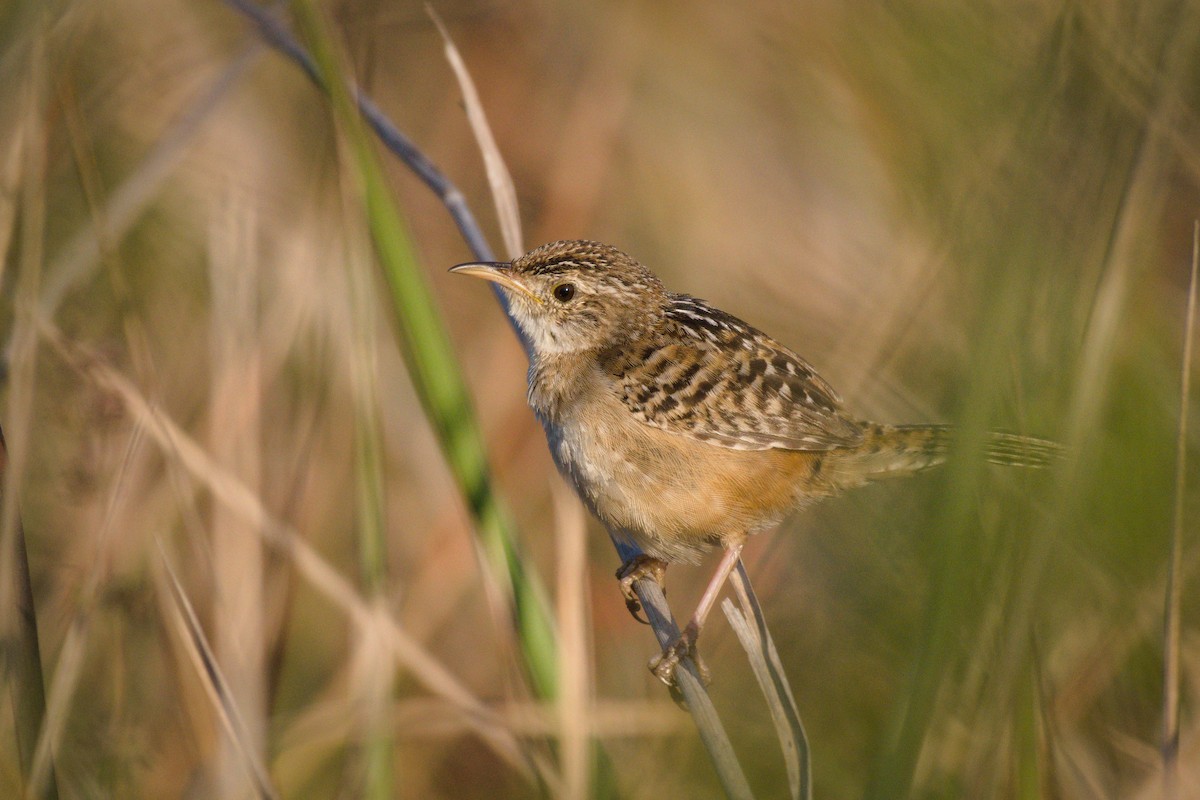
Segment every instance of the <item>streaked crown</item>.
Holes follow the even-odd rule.
[[[645,266],[615,248],[596,241],[556,241],[537,248],[510,263],[464,264],[451,270],[490,280],[502,287],[509,301],[511,314],[538,353],[578,352],[607,346],[638,334],[660,318],[669,301],[661,283]]]

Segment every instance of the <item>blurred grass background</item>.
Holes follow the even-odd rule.
[[[810,359],[864,418],[1006,428],[1060,439],[1073,457],[1055,474],[984,470],[964,451],[947,470],[834,499],[749,544],[746,557],[809,731],[818,797],[1160,797],[1162,605],[1170,534],[1184,298],[1200,179],[1200,3],[682,3],[438,3],[472,72],[521,197],[527,244],[580,236],[610,241],[644,260],[673,288],[703,297],[763,328]],[[257,45],[245,22],[217,1],[66,0],[6,4],[0,14],[0,236],[7,243],[0,322],[15,343],[34,296],[68,340],[119,371],[416,640],[536,754],[553,758],[554,714],[532,703],[510,634],[490,602],[466,512],[402,363],[384,307],[366,311],[363,293],[385,294],[327,103],[292,65]],[[231,796],[217,718],[174,630],[155,542],[162,539],[210,636],[244,677],[267,767],[285,797],[358,796],[368,784],[366,722],[391,721],[391,784],[399,797],[529,797],[539,786],[464,725],[464,715],[402,669],[385,674],[341,611],[270,553],[237,553],[253,533],[180,470],[178,454],[156,445],[115,396],[43,345],[31,362],[10,345],[3,418],[18,477],[48,681],[59,671],[84,618],[79,685],[67,704],[54,760],[63,797]],[[553,585],[558,545],[553,466],[524,398],[524,355],[489,293],[444,271],[470,256],[435,197],[389,158],[392,185],[463,362],[499,482],[535,570]],[[595,728],[612,760],[620,797],[714,796],[719,791],[691,725],[645,669],[652,638],[629,619],[612,580],[617,557],[593,524],[587,565]],[[362,86],[461,187],[489,226],[492,212],[485,175],[435,29],[418,3],[323,3]],[[754,786],[766,798],[785,790],[775,737],[732,631],[718,620],[703,640],[715,697]],[[1200,751],[1194,708],[1200,664],[1195,581],[1183,585],[1182,797],[1200,790]],[[367,568],[360,553],[356,437],[377,428],[386,563]],[[0,699],[0,796],[20,791],[9,692]],[[690,608],[709,569],[674,569],[668,581],[676,611]],[[1185,508],[1193,535],[1200,508],[1193,466]],[[105,230],[93,271],[79,248]],[[1195,573],[1195,536],[1188,535],[1184,575]],[[1186,442],[1196,465],[1200,425]]]

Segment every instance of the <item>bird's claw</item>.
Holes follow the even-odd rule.
[[[634,583],[645,578],[653,578],[661,587],[665,574],[666,562],[644,554],[640,554],[622,564],[616,573],[628,610],[636,621],[649,625],[649,621],[641,616],[642,607],[633,587]]]
[[[674,687],[676,682],[675,673],[682,659],[690,658],[696,666],[696,671],[703,685],[708,686],[711,682],[711,672],[700,657],[695,646],[696,636],[690,627],[649,662],[649,670],[667,686]]]
[[[638,622],[645,625],[650,625],[649,620],[641,614],[642,608],[640,602],[636,596],[626,596],[625,601],[626,607],[633,618]]]

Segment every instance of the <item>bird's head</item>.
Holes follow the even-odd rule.
[[[538,354],[579,352],[603,347],[640,332],[660,314],[667,298],[661,283],[648,269],[626,254],[610,246],[590,241],[559,241],[539,247],[511,262],[460,264],[449,271],[483,278],[500,286],[508,299],[510,312]]]

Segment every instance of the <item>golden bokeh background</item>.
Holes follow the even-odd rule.
[[[1171,546],[1184,315],[1200,176],[1200,5],[1194,2],[601,2],[452,2],[435,4],[470,69],[517,190],[527,246],[562,238],[600,238],[637,256],[676,290],[700,296],[762,328],[809,359],[863,418],[1001,428],[1059,439],[1072,449],[1062,468],[1036,473],[981,468],[964,452],[946,470],[858,491],[800,515],[748,545],[746,557],[812,743],[816,797],[1162,797],[1163,600]],[[173,564],[206,632],[249,694],[246,715],[274,785],[288,798],[367,795],[365,720],[383,718],[394,797],[525,797],[556,793],[495,754],[458,711],[358,633],[351,617],[258,540],[257,527],[213,488],[229,474],[371,602],[356,527],[356,419],[378,415],[386,534],[381,608],[555,773],[557,717],[532,699],[509,625],[481,568],[470,518],[404,367],[344,143],[325,97],[227,4],[205,0],[29,0],[0,8],[0,239],[4,243],[5,429],[29,555],[46,681],[68,677],[52,748],[60,797],[218,797],[249,791],[176,622],[163,558]],[[553,593],[570,510],[554,506],[562,488],[524,395],[525,358],[491,294],[445,270],[472,257],[437,198],[392,156],[382,160],[475,400],[498,490],[514,516],[528,563]],[[711,797],[721,793],[693,726],[644,667],[656,645],[627,614],[611,575],[619,562],[601,528],[589,520],[586,585],[592,725],[619,797]],[[438,34],[422,3],[351,0],[319,4],[348,69],[388,116],[457,184],[500,251],[487,177]],[[759,796],[785,796],[786,779],[769,715],[732,630],[718,615],[702,640],[715,702]],[[1196,703],[1200,664],[1195,581],[1184,582],[1180,797],[1200,791]],[[1183,575],[1196,571],[1200,424],[1187,437]],[[19,796],[23,781],[8,691],[0,702],[0,796]],[[691,608],[710,568],[673,568],[667,580],[676,614]],[[213,468],[197,477],[182,446],[146,433],[161,415],[198,444]],[[96,364],[123,377],[143,409],[96,377]]]

